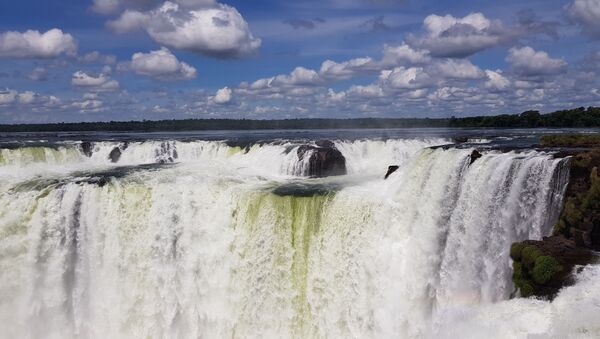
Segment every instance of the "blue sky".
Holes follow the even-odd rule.
[[[23,0],[0,2],[0,123],[198,118],[250,118],[254,119],[320,117],[436,117],[507,113],[536,109],[546,112],[579,106],[600,105],[600,86],[597,81],[600,62],[600,0],[536,1],[306,0],[302,1],[130,0]]]

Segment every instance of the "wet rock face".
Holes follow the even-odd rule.
[[[80,148],[83,154],[88,157],[91,157],[93,153],[93,146],[91,142],[90,142],[85,141],[80,144]]]
[[[300,146],[297,151],[298,159],[302,161],[309,157],[308,161],[309,163],[307,175],[311,177],[322,177],[343,175],[347,174],[346,164],[346,160],[342,153],[336,148],[333,142],[329,141],[318,141],[315,146],[308,145]]]
[[[116,163],[118,162],[122,154],[121,150],[119,147],[115,147],[110,153],[109,156],[109,160],[110,158],[111,162]]]
[[[470,156],[470,164],[472,164],[478,159],[482,157],[482,155],[479,151],[475,150],[474,149]]]
[[[399,166],[395,165],[387,167],[389,168],[384,178],[385,179],[389,178],[388,177],[399,169]]]

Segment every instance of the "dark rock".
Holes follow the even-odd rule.
[[[316,146],[326,148],[335,148],[335,143],[331,141],[327,140],[319,140],[321,141],[316,141],[315,144]]]
[[[85,141],[80,144],[80,148],[83,154],[87,156],[87,157],[91,157],[93,153],[93,145],[91,142]]]
[[[346,160],[342,153],[338,150],[332,142],[328,141],[322,141],[317,143],[317,146],[303,145],[298,148],[297,153],[299,160],[302,161],[305,157],[309,157],[309,164],[308,173],[303,174],[312,177],[322,177],[343,175],[347,174],[346,165]]]
[[[119,147],[115,147],[110,153],[109,156],[109,160],[110,158],[111,162],[116,163],[118,162],[122,154],[121,150]]]
[[[473,150],[470,156],[470,165],[474,163],[476,160],[482,157],[482,155],[479,151],[475,150]]]
[[[395,165],[387,167],[389,168],[384,178],[385,179],[389,178],[388,177],[399,169],[399,166]]]
[[[453,138],[453,142],[456,143],[464,143],[468,142],[469,138],[470,137],[462,136],[456,136],[454,137]]]
[[[551,300],[556,296],[559,290],[574,283],[572,274],[575,267],[594,263],[598,261],[597,255],[591,250],[577,246],[575,241],[566,239],[562,236],[545,237],[542,241],[527,240],[512,245],[510,254],[513,261],[513,281],[523,297],[535,296]]]

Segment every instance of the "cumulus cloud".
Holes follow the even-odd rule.
[[[411,45],[421,48],[429,50],[433,56],[442,57],[460,58],[468,56],[489,48],[496,46],[506,41],[511,37],[509,31],[505,29],[500,21],[487,19],[482,13],[472,13],[462,18],[458,18],[450,15],[443,16],[431,15],[425,18],[424,23],[425,35],[418,37],[414,36],[410,36],[408,40]]]
[[[32,91],[27,91],[19,92],[15,90],[9,89],[0,89],[0,106],[8,106],[8,105],[17,107],[20,106],[26,106],[30,108],[34,105],[41,108],[45,107],[47,108],[54,107],[58,106],[61,102],[57,97],[51,96],[44,96],[39,94]]]
[[[567,63],[561,59],[552,59],[545,51],[535,51],[532,47],[527,46],[520,48],[514,47],[510,49],[506,59],[511,65],[514,70],[521,75],[528,76],[551,75],[560,73],[566,70]]]
[[[364,58],[358,58],[347,61],[339,63],[329,60],[324,61],[319,72],[321,76],[327,79],[332,79],[339,80],[348,79],[354,77],[357,73],[369,70],[373,68],[373,59],[368,57]]]
[[[232,91],[229,87],[225,87],[218,90],[213,98],[213,102],[217,104],[226,104],[232,101]]]
[[[14,90],[6,89],[0,89],[0,105],[5,105],[10,104],[16,101],[18,93]]]
[[[379,77],[380,82],[394,89],[417,89],[429,86],[434,80],[425,71],[422,67],[411,67],[407,68],[403,67],[398,67],[391,70],[386,70],[382,71]]]
[[[187,80],[195,78],[198,75],[196,69],[184,62],[179,61],[171,52],[169,49],[163,47],[159,50],[146,53],[135,53],[132,57],[130,66],[133,71],[138,74],[148,76],[160,80]]]
[[[178,3],[167,1],[158,8],[144,12],[132,10],[127,10],[117,19],[108,23],[109,28],[122,33],[138,29],[144,29],[155,42],[167,47],[194,52],[203,55],[220,58],[238,58],[247,56],[255,53],[261,45],[261,40],[253,36],[246,21],[234,7],[222,4],[215,4],[211,6],[187,7]]]
[[[565,8],[567,14],[573,23],[580,25],[585,33],[589,34],[595,38],[600,38],[600,1],[596,0],[575,0],[567,5]]]
[[[385,67],[392,66],[402,65],[407,64],[419,64],[428,63],[431,59],[429,51],[425,50],[420,50],[414,49],[410,46],[405,43],[401,43],[403,44],[396,46],[386,45],[384,46],[383,57],[380,63]]]
[[[480,79],[485,77],[485,73],[478,67],[474,65],[468,60],[459,60],[449,59],[436,63],[434,66],[433,73],[444,78],[454,79],[469,80]]]
[[[0,57],[23,58],[54,58],[63,55],[75,55],[77,50],[77,44],[74,38],[69,34],[63,33],[63,31],[55,28],[44,33],[34,30],[29,30],[22,33],[12,31],[0,33]]]
[[[510,85],[510,80],[505,77],[500,70],[493,71],[489,70],[484,71],[488,80],[484,83],[486,88],[498,91],[502,91],[507,89]]]
[[[71,82],[74,86],[82,88],[86,88],[93,91],[115,91],[119,89],[119,83],[115,80],[113,80],[108,76],[104,74],[100,74],[96,76],[88,74],[82,71],[79,71],[73,74]]]

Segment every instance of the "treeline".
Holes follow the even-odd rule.
[[[225,119],[197,119],[175,120],[145,121],[113,121],[109,122],[38,124],[11,124],[0,125],[0,132],[60,132],[83,131],[173,131],[212,130],[247,130],[270,129],[348,129],[436,127],[507,128],[569,127],[600,127],[600,107],[581,107],[576,109],[558,111],[547,114],[542,114],[538,111],[529,111],[513,115],[481,116],[458,118],[454,117],[433,119],[425,118],[371,118],[349,119],[301,119],[267,120]]]

